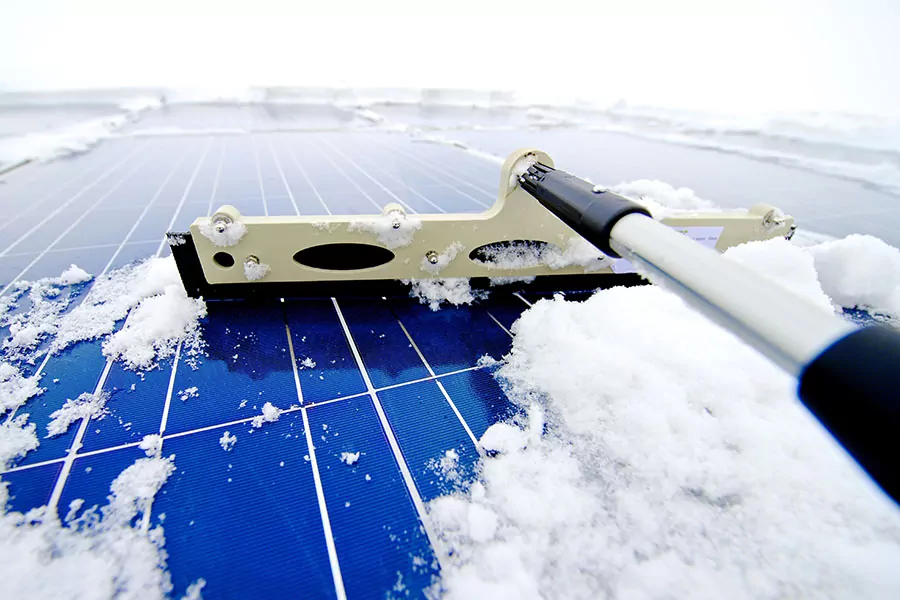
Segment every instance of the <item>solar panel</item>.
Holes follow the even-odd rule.
[[[10,488],[10,508],[21,511],[48,504],[64,515],[73,499],[103,505],[113,478],[145,453],[136,446],[147,434],[163,434],[163,456],[174,454],[176,470],[154,499],[148,525],[163,524],[175,597],[203,576],[207,598],[262,596],[357,597],[421,595],[440,572],[438,540],[423,517],[426,502],[466,486],[480,457],[476,442],[490,425],[513,415],[515,410],[480,357],[500,357],[509,350],[513,322],[541,294],[496,292],[484,303],[433,311],[409,298],[291,299],[269,303],[211,302],[202,328],[207,353],[194,365],[178,354],[160,362],[158,368],[137,373],[105,358],[99,341],[83,342],[26,369],[40,374],[46,391],[23,407],[43,435],[53,411],[83,392],[109,392],[109,416],[80,422],[58,437],[48,438],[3,475]],[[138,259],[169,254],[162,235],[230,203],[245,215],[372,214],[389,202],[403,202],[414,212],[479,212],[494,202],[499,168],[454,147],[417,140],[405,134],[359,130],[319,131],[348,122],[343,111],[205,106],[172,108],[153,113],[124,132],[155,127],[286,129],[308,129],[247,134],[145,135],[110,140],[82,156],[31,167],[0,188],[0,207],[9,220],[0,224],[0,289],[8,295],[15,280],[56,276],[72,262],[97,276]],[[834,217],[833,209],[852,184],[731,156],[673,147],[611,134],[546,131],[469,132],[453,135],[501,155],[526,144],[548,150],[565,169],[605,182],[651,177],[691,186],[726,206],[747,206],[764,200],[795,214],[801,224],[828,233],[871,232],[898,246],[897,224],[886,211],[889,195],[853,186],[854,208]],[[254,428],[253,420],[268,402],[282,411],[277,420]],[[449,450],[459,458],[452,475],[440,467]],[[230,450],[223,447],[223,437],[237,438]]]
[[[396,588],[416,593],[431,585],[439,567],[422,515],[425,502],[460,485],[442,475],[436,465],[449,449],[460,453],[460,469],[470,474],[478,455],[474,440],[491,424],[514,410],[478,359],[486,353],[498,358],[510,348],[509,325],[526,304],[515,298],[435,313],[409,299],[379,299],[293,300],[268,304],[210,303],[203,326],[206,354],[194,368],[178,356],[161,362],[159,368],[138,374],[104,358],[100,341],[80,343],[38,366],[46,392],[23,407],[41,433],[64,400],[98,389],[110,393],[108,417],[82,422],[56,438],[46,439],[2,478],[10,484],[11,509],[22,511],[49,503],[65,515],[72,500],[83,498],[86,506],[104,503],[112,480],[144,453],[136,445],[147,434],[164,434],[163,455],[175,454],[176,471],[154,500],[150,524],[163,524],[176,596],[200,576],[207,580],[206,597],[277,595],[379,597]],[[144,257],[169,253],[162,236],[227,202],[249,215],[372,213],[388,202],[402,200],[415,212],[480,212],[493,201],[497,170],[460,151],[385,133],[281,133],[272,134],[126,138],[107,142],[93,152],[66,161],[33,167],[42,177],[11,179],[0,199],[20,223],[1,232],[0,283],[5,289],[15,280],[56,276],[72,262],[96,275]],[[250,421],[267,401],[284,411],[278,420],[255,429]],[[225,431],[238,439],[228,452],[219,443]],[[360,454],[352,466],[341,459],[344,452]],[[469,171],[466,185],[459,185],[460,172]]]

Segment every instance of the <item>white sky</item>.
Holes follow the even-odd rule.
[[[157,0],[146,2],[95,0],[7,0],[0,23],[0,88],[15,89],[136,86],[219,87],[250,85],[316,85],[445,87],[516,90],[546,97],[582,96],[609,103],[619,98],[653,105],[737,112],[810,109],[900,114],[900,34],[900,2],[889,0],[699,0],[655,1],[561,0],[505,2],[459,0],[449,5],[426,0],[384,0],[305,3],[270,0]]]

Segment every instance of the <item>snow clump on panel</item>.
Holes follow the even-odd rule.
[[[262,414],[255,417],[251,420],[252,427],[256,428],[260,428],[264,423],[273,422],[278,420],[282,411],[278,408],[271,404],[271,402],[266,402],[262,409]]]
[[[705,319],[663,288],[647,287],[602,290],[584,302],[567,302],[561,297],[537,302],[514,324],[515,343],[497,374],[511,399],[529,411],[526,430],[510,422],[492,426],[480,440],[489,457],[480,460],[480,479],[468,489],[430,502],[429,512],[444,548],[442,580],[436,591],[448,598],[493,597],[595,598],[600,597],[767,597],[781,594],[846,598],[892,598],[900,594],[900,512],[868,479],[795,398],[796,382],[734,336]],[[794,283],[793,291],[830,311],[832,303],[822,300],[827,277],[795,249],[778,241],[735,251],[730,258]]]
[[[61,408],[50,414],[51,420],[47,426],[47,437],[51,438],[67,432],[72,423],[85,419],[101,419],[107,414],[106,403],[109,398],[109,394],[102,391],[96,394],[88,393],[83,393],[75,399],[67,399]]]

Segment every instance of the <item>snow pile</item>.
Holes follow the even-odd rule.
[[[718,209],[715,204],[699,197],[688,187],[677,188],[667,183],[656,180],[637,180],[630,182],[623,182],[611,188],[612,191],[641,204],[647,208],[655,218],[660,219],[684,211],[709,211]]]
[[[420,219],[412,216],[393,213],[369,217],[364,220],[353,220],[348,225],[348,230],[352,232],[358,231],[371,233],[375,235],[379,243],[390,249],[394,249],[407,246],[411,243],[417,231],[423,226]]]
[[[144,436],[138,446],[140,449],[144,450],[148,457],[160,456],[161,454],[163,443],[163,437],[159,434],[149,434]]]
[[[206,316],[206,306],[202,300],[188,298],[180,282],[166,287],[163,294],[146,298],[132,311],[123,328],[113,334],[103,343],[103,354],[111,358],[121,360],[131,369],[144,369],[152,367],[159,360],[173,355],[178,344],[182,342],[189,348],[198,349],[201,344],[198,323],[200,319]]]
[[[262,279],[272,270],[269,264],[250,261],[244,261],[243,266],[245,276],[248,281],[257,281]]]
[[[51,347],[51,352],[58,352],[79,341],[96,339],[113,333],[116,322],[123,319],[136,307],[122,329],[112,335],[104,342],[103,351],[106,356],[122,360],[131,368],[151,369],[158,360],[173,354],[179,342],[184,342],[187,354],[194,357],[202,348],[198,325],[198,320],[206,315],[205,304],[200,300],[188,298],[182,286],[174,259],[168,257],[151,259],[124,267],[98,279],[83,302],[60,319]]]
[[[775,238],[770,240],[746,243],[725,250],[724,257],[749,267],[786,288],[806,298],[828,312],[835,312],[832,302],[822,289],[815,266],[813,256],[807,251],[782,238]]]
[[[173,458],[141,458],[126,469],[112,482],[108,504],[100,509],[95,506],[74,518],[83,501],[74,502],[65,528],[53,512],[42,506],[25,514],[3,511],[0,516],[0,579],[3,583],[4,596],[11,598],[166,598],[173,587],[167,572],[162,529],[158,527],[148,532],[130,524],[149,507],[149,503],[174,470]],[[8,492],[5,483],[0,483],[0,507],[7,506]]]
[[[900,558],[900,513],[882,497],[794,398],[795,383],[755,352],[657,287],[609,289],[580,304],[557,299],[539,301],[514,325],[514,347],[499,373],[511,398],[522,405],[545,402],[549,417],[545,437],[539,409],[529,413],[530,433],[510,425],[496,426],[487,431],[481,445],[497,454],[481,462],[481,480],[468,494],[442,498],[431,503],[431,513],[450,552],[442,584],[448,597],[686,597],[765,596],[787,589],[833,597],[891,597],[900,592],[900,578],[893,567]]]
[[[230,247],[238,244],[247,231],[245,224],[241,221],[233,221],[226,224],[222,232],[217,231],[212,219],[200,223],[198,227],[200,233],[218,247]]]
[[[226,451],[231,451],[236,443],[237,437],[231,434],[227,431],[225,431],[219,440],[220,446]]]
[[[262,414],[254,417],[251,421],[252,427],[256,428],[260,428],[264,423],[273,422],[278,420],[282,411],[267,401],[262,408]]]
[[[441,304],[445,302],[455,306],[470,304],[476,300],[486,298],[488,293],[484,291],[472,290],[468,278],[447,278],[439,279],[401,280],[405,285],[411,285],[410,296],[417,299],[423,304],[427,304],[432,311],[439,310]]]
[[[109,398],[109,394],[105,392],[94,394],[85,392],[75,399],[67,399],[63,406],[49,415],[51,420],[47,426],[47,437],[51,438],[66,432],[73,422],[91,418],[100,419],[107,414],[106,403]]]
[[[497,374],[511,399],[528,411],[528,419],[491,426],[480,442],[489,455],[479,463],[480,478],[467,492],[436,499],[428,507],[446,552],[441,590],[446,597],[537,597],[556,598],[816,596],[850,598],[892,598],[900,594],[900,511],[883,496],[795,398],[796,382],[733,336],[705,319],[663,288],[649,287],[605,289],[584,302],[567,302],[561,297],[537,302],[513,325],[514,345]],[[827,308],[807,251],[776,241],[736,250],[729,256],[780,279],[790,275],[796,292]]]
[[[840,306],[851,308],[858,307],[900,318],[900,251],[877,238],[865,235],[851,235],[843,239],[826,242],[808,249],[815,262],[815,266],[825,292]]]

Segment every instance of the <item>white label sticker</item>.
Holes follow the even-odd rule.
[[[715,249],[717,243],[724,227],[682,227],[674,226],[672,229],[687,236],[693,240],[708,248]],[[622,258],[615,261],[611,267],[614,272],[618,274],[633,273],[637,271],[629,260]]]

